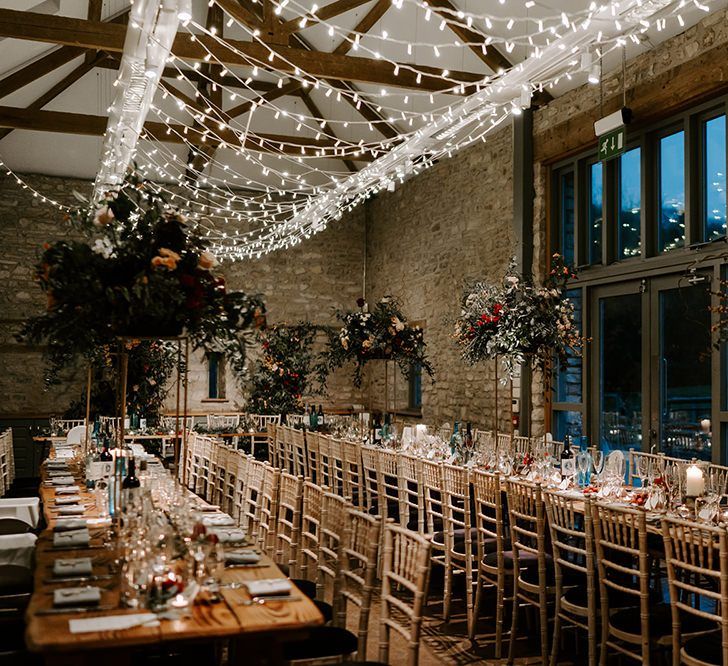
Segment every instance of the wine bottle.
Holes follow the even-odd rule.
[[[452,455],[459,453],[462,447],[463,441],[462,436],[459,431],[459,422],[455,420],[454,425],[453,432],[450,439],[450,450]]]
[[[99,457],[101,461],[107,462],[112,460],[113,456],[109,450],[109,444],[108,440],[105,440],[103,446],[102,450]]]
[[[463,444],[464,444],[465,456],[466,459],[462,462],[469,462],[473,452],[474,447],[474,443],[472,433],[471,423],[467,421],[466,426],[466,431]]]
[[[575,475],[575,459],[574,454],[571,448],[571,435],[566,435],[564,443],[564,448],[560,456],[561,462],[561,474],[562,478],[571,477]]]
[[[317,420],[317,425],[320,427],[324,426],[325,422],[325,417],[322,405],[320,403],[318,407]]]
[[[134,457],[130,457],[128,464],[127,473],[122,482],[122,489],[126,490],[133,489],[140,487],[140,482],[136,475],[136,462]]]

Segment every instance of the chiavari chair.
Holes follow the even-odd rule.
[[[523,436],[512,436],[512,452],[515,461],[521,461],[525,456],[531,452],[531,441],[529,437]]]
[[[195,491],[197,494],[204,498],[208,498],[208,489],[210,481],[210,476],[211,460],[213,452],[213,444],[211,438],[207,437],[201,437],[197,440],[200,445],[200,470]]]
[[[259,499],[256,539],[259,547],[265,552],[270,552],[273,547],[273,540],[275,528],[275,522],[277,515],[278,489],[279,478],[281,471],[266,463],[262,463],[264,470]]]
[[[506,452],[510,455],[512,448],[512,439],[510,434],[504,433],[496,433],[496,451],[499,453]]]
[[[248,461],[246,478],[242,504],[240,508],[240,516],[239,521],[240,525],[246,532],[251,541],[255,543],[258,541],[258,527],[260,519],[260,509],[262,502],[262,495],[265,471],[266,467],[264,463],[256,461],[249,456]]]
[[[648,462],[646,463],[656,469],[661,469],[670,458],[660,453],[650,453],[641,451],[637,451],[630,447],[627,457],[627,485],[633,486],[635,479],[639,479],[639,472],[638,467],[640,458]]]
[[[215,440],[211,456],[210,475],[210,480],[207,499],[212,503],[219,505],[223,494],[225,479],[225,469],[228,463],[228,448],[221,442]]]
[[[308,477],[308,469],[306,453],[306,444],[305,440],[306,436],[303,430],[293,429],[290,433],[293,458],[293,474]]]
[[[268,459],[271,464],[279,468],[280,468],[280,464],[278,458],[277,435],[278,424],[274,423],[268,423],[265,428],[266,436],[266,442],[268,454]]]
[[[78,427],[82,427],[86,425],[86,419],[53,419],[52,424],[56,429],[64,434],[67,434],[71,430]]]
[[[378,509],[383,521],[392,518],[396,523],[401,524],[399,493],[400,493],[399,472],[399,454],[394,451],[379,449],[375,449],[376,459],[376,472],[378,496],[379,496]]]
[[[250,458],[240,452],[237,462],[237,470],[236,470],[232,509],[230,514],[240,526],[245,525],[246,519],[244,511],[246,504],[246,498],[248,477],[248,473],[250,465]]]
[[[562,622],[582,629],[588,633],[588,666],[596,666],[597,656],[597,606],[593,533],[590,500],[574,499],[556,491],[545,491],[544,496],[553,552],[555,579],[555,599],[553,639],[550,665],[556,666],[561,638]]]
[[[445,517],[442,463],[422,459],[421,466],[422,486],[425,520],[426,537],[432,542],[431,563],[442,566],[445,574],[444,578],[446,586],[448,581],[447,570],[448,563],[447,550],[443,538],[438,542],[436,538],[437,533],[443,534],[445,529]],[[443,600],[443,609],[449,605],[449,600],[450,590],[446,588]]]
[[[279,480],[279,488],[278,507],[274,543],[274,555],[276,563],[285,567],[290,577],[295,577],[297,573],[303,492],[303,477],[296,477],[282,471]]]
[[[365,504],[365,499],[364,490],[362,482],[362,474],[361,455],[359,446],[355,443],[347,441],[341,441],[342,451],[344,486],[344,494],[352,502],[354,506],[360,509],[364,508]]]
[[[672,624],[672,653],[674,666],[720,666],[728,663],[728,533],[725,527],[694,523],[664,516],[661,521],[669,586]],[[706,624],[705,629],[694,626],[696,621]]]
[[[327,485],[323,479],[321,453],[320,454],[322,436],[314,432],[307,432],[306,437],[307,463],[309,476],[312,482],[322,485]]]
[[[222,494],[221,505],[222,510],[232,516],[234,511],[235,495],[235,491],[238,475],[241,469],[241,460],[245,458],[240,451],[233,450],[229,452],[228,461],[228,465],[224,471],[224,485]]]
[[[548,604],[554,595],[553,579],[550,575],[551,556],[546,553],[546,524],[541,485],[513,479],[507,479],[506,484],[514,578],[512,623],[509,644],[508,663],[512,664],[518,627],[518,619],[520,602],[537,609],[539,618],[541,660],[545,661],[549,654],[548,623]]]
[[[365,493],[365,506],[370,513],[376,513],[380,514],[379,505],[378,468],[378,463],[377,448],[366,446],[360,446],[361,462],[361,469],[364,493]]]
[[[399,454],[399,496],[401,524],[421,534],[425,534],[425,520],[424,495],[422,487],[421,461],[418,457],[405,454]]]
[[[299,558],[297,569],[299,573],[300,578],[314,582],[317,580],[316,568],[318,563],[319,545],[321,530],[322,502],[326,489],[313,483],[306,479],[303,484]]]
[[[658,644],[666,644],[665,636],[669,629],[669,610],[661,603],[659,609],[654,599],[655,593],[650,587],[650,555],[648,549],[646,513],[643,509],[610,505],[594,502],[592,506],[594,537],[598,570],[602,628],[601,632],[600,665],[606,666],[610,649],[648,666],[652,659],[652,653]]]
[[[510,598],[510,590],[507,586],[513,573],[511,557],[511,567],[506,566],[505,553],[510,544],[504,517],[500,477],[496,474],[477,469],[472,472],[471,479],[473,490],[477,546],[477,582],[474,606],[474,616],[479,618],[483,592],[485,587],[494,588],[496,593],[495,622],[495,659],[501,659],[504,614],[506,601]],[[470,639],[474,639],[476,623],[472,623]]]
[[[276,438],[275,442],[277,467],[291,474],[291,467],[289,466],[287,440],[288,427],[284,426],[276,427],[275,434]]]
[[[390,632],[393,630],[401,635],[407,643],[406,666],[417,666],[419,659],[420,636],[429,580],[430,562],[432,543],[421,535],[400,526],[388,523],[384,527],[383,573],[382,572],[379,660],[384,663],[389,663],[390,641]],[[400,594],[394,595],[394,589],[400,590]]]
[[[342,441],[328,436],[329,470],[329,482],[327,484],[334,493],[342,497],[347,497],[344,476],[345,472],[344,469],[343,450]]]
[[[472,633],[474,624],[473,602],[474,558],[478,551],[474,544],[475,528],[472,527],[471,510],[470,475],[466,467],[445,464],[442,469],[443,487],[443,499],[445,523],[444,537],[441,542],[446,548],[445,589],[443,614],[446,622],[450,619],[453,575],[464,574],[465,582],[467,622],[468,634]],[[440,543],[437,533],[433,538],[433,543]]]
[[[366,652],[371,604],[376,577],[381,523],[379,519],[349,507],[342,516],[343,532],[339,541],[336,589],[337,612],[333,618],[333,625],[315,627],[310,632],[310,637],[305,640],[285,644],[284,657],[289,661],[313,660],[320,661],[354,655],[365,658]],[[358,632],[354,633],[347,629],[347,613],[349,602],[359,608]],[[325,500],[340,506],[342,502],[346,505],[342,498],[327,492]],[[377,666],[371,662],[345,662],[352,664],[360,663]]]
[[[341,538],[343,534],[346,513],[350,506],[344,498],[331,492],[326,492],[322,499],[318,560],[317,565],[316,598],[325,601],[330,593],[331,600],[330,605],[336,611],[338,600],[339,549]]]
[[[202,465],[201,461],[202,445],[196,433],[191,433],[188,439],[188,459],[187,482],[187,487],[195,493],[199,485],[199,477]]]
[[[231,415],[215,414],[207,414],[207,424],[209,428],[216,429],[226,429],[232,431],[238,428],[240,420],[240,415],[238,414]]]

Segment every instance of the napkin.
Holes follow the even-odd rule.
[[[226,543],[242,541],[246,540],[246,532],[241,529],[217,529],[209,531],[214,534],[215,534],[221,543]]]
[[[56,495],[69,494],[75,494],[81,491],[78,485],[64,485],[55,488]]]
[[[78,495],[68,495],[61,497],[55,497],[55,505],[70,505],[77,504],[82,498]]]
[[[61,506],[58,512],[60,516],[65,516],[82,515],[85,511],[85,507],[75,504],[65,506]]]
[[[201,520],[204,525],[209,526],[234,526],[235,522],[232,517],[226,514],[215,514],[213,515],[203,516]]]
[[[53,590],[53,600],[54,606],[98,605],[101,598],[101,591],[98,587],[90,586],[74,587]]]
[[[250,550],[241,550],[237,551],[225,551],[225,561],[234,564],[254,564],[260,562],[260,554]]]
[[[251,596],[266,596],[285,595],[291,593],[292,586],[289,580],[284,578],[278,579],[264,579],[251,581],[247,581],[245,584]]]
[[[54,561],[53,566],[53,575],[61,577],[76,576],[86,576],[91,575],[93,570],[91,557],[83,557],[81,558],[60,558]]]
[[[51,483],[55,486],[69,486],[74,484],[75,480],[72,476],[64,475],[66,476],[61,476],[51,479]]]
[[[194,510],[201,512],[214,512],[219,510],[221,508],[217,505],[206,505],[208,504],[202,505],[202,504],[194,507]]]
[[[150,627],[159,626],[159,621],[156,615],[152,613],[134,613],[128,614],[69,620],[69,629],[71,633],[81,633],[103,631],[113,631],[122,630],[144,625]]]
[[[70,470],[66,467],[62,468],[55,469],[55,468],[49,469],[47,473],[50,479],[56,479],[67,478],[71,476]]]
[[[54,532],[61,532],[76,531],[87,527],[87,523],[85,519],[79,518],[64,518],[57,521],[53,528]]]
[[[84,528],[73,531],[61,532],[54,532],[53,541],[54,547],[85,547],[89,545],[90,537],[88,529],[84,527]]]

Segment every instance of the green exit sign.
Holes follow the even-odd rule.
[[[599,159],[603,161],[609,160],[620,155],[624,152],[626,144],[626,127],[622,126],[608,133],[603,135],[598,138],[599,154]]]

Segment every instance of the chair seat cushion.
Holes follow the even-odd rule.
[[[466,529],[458,529],[454,531],[454,541],[453,550],[457,553],[464,554],[465,551]],[[477,554],[477,528],[471,528],[470,531],[471,547],[471,551],[473,554]],[[433,534],[432,539],[433,543],[437,545],[444,546],[445,540],[445,531],[438,531]]]
[[[309,638],[305,640],[286,643],[284,647],[284,659],[289,660],[298,660],[321,659],[354,653],[358,647],[357,637],[349,631],[340,627],[324,626],[312,628]]]
[[[722,654],[721,636],[720,632],[714,632],[707,634],[695,637],[688,640],[684,643],[683,649],[687,656],[705,663],[717,666],[723,663]]]
[[[519,563],[522,568],[537,568],[538,563],[538,559],[537,555],[529,551],[521,551],[519,554]],[[513,551],[509,549],[504,551],[503,558],[505,568],[509,569],[513,569],[514,555]],[[486,555],[484,559],[485,564],[492,567],[497,567],[498,563],[497,550]],[[552,560],[552,557],[546,553],[547,567]]]
[[[661,603],[650,606],[650,630],[653,641],[662,636],[671,635],[672,616],[669,604]],[[617,611],[610,618],[610,624],[619,631],[639,635],[641,631],[640,626],[640,608],[638,606]],[[709,632],[716,627],[715,622],[700,618],[690,613],[683,613],[681,617],[682,634],[688,634]]]

